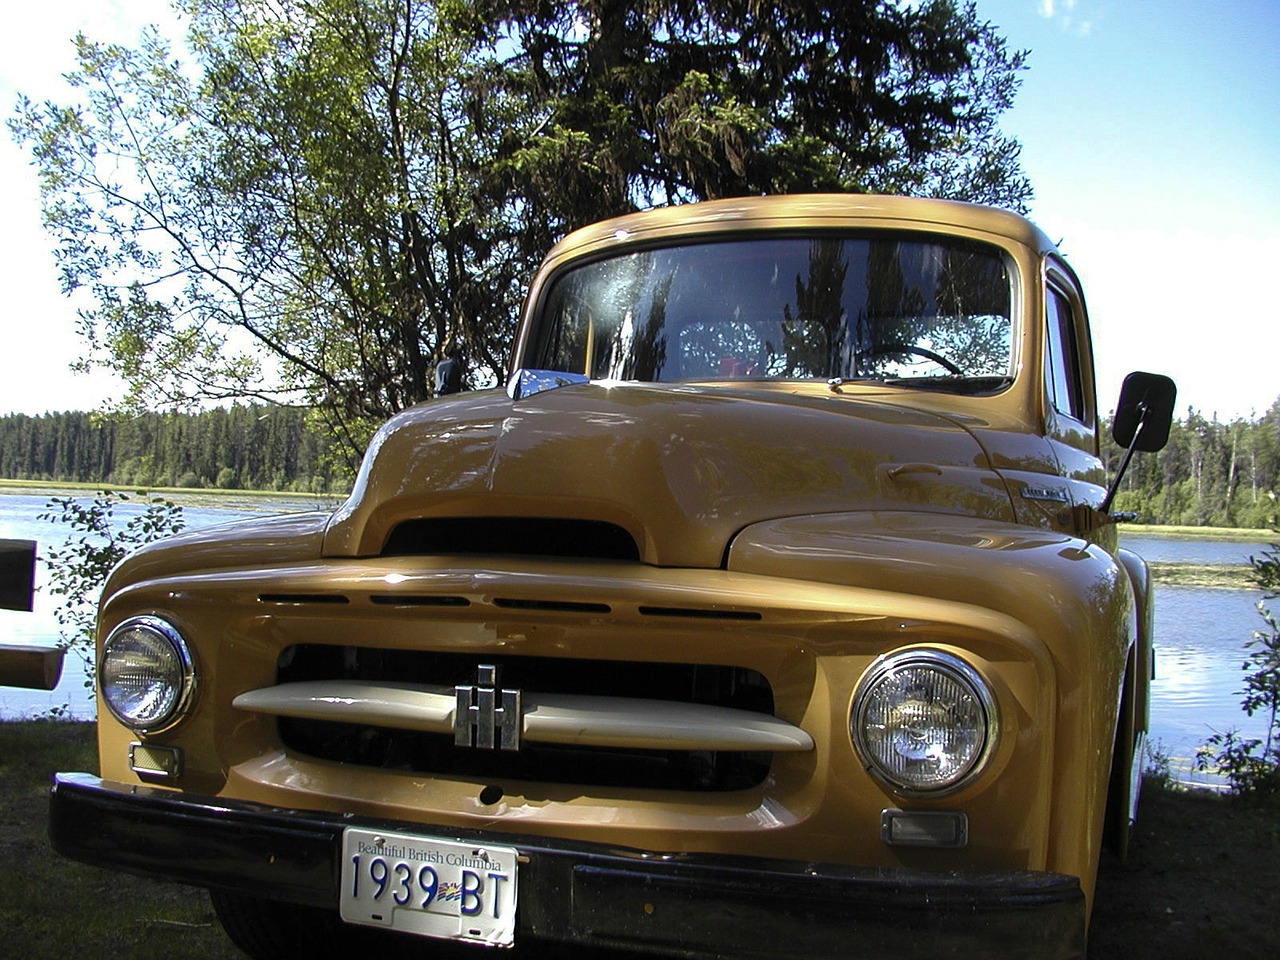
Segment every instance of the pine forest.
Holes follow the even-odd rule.
[[[0,417],[0,479],[103,484],[115,488],[139,489],[153,487],[239,489],[322,493],[346,491],[353,473],[350,465],[334,454],[327,433],[307,411],[282,406],[240,405],[194,413],[150,413],[119,420],[83,412],[57,413],[34,416],[14,414]]]

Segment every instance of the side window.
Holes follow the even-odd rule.
[[[1052,286],[1046,290],[1047,330],[1046,359],[1046,386],[1049,400],[1058,412],[1083,422],[1086,415],[1077,337],[1070,301],[1062,292]]]

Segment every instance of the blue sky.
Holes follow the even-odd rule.
[[[1179,385],[1179,414],[1189,407],[1225,419],[1264,413],[1280,393],[1280,312],[1272,288],[1280,260],[1280,2],[1261,0],[978,0],[979,14],[998,25],[1011,46],[1032,51],[1018,101],[1001,125],[1023,143],[1023,161],[1036,190],[1031,217],[1060,245],[1085,283],[1097,357],[1101,407],[1111,409],[1122,377],[1131,369],[1149,369],[1173,376]]]
[[[1062,248],[1084,281],[1092,320],[1102,409],[1111,410],[1123,375],[1134,368],[1167,373],[1179,381],[1179,415],[1189,407],[1225,420],[1262,414],[1280,396],[1280,317],[1272,280],[1280,265],[1280,8],[1271,0],[978,0],[979,14],[997,24],[1011,46],[1032,51],[1017,104],[1002,125],[1023,143],[1023,162],[1036,190],[1031,216]],[[92,408],[113,393],[110,380],[69,374],[67,367],[80,353],[73,308],[59,296],[48,238],[41,232],[35,179],[24,154],[5,137],[0,142],[0,188],[6,228],[0,236],[0,282],[8,294],[0,325],[10,349],[0,351],[0,413]],[[96,39],[135,42],[141,24],[169,20],[167,0],[61,0],[54,4],[18,6],[9,12],[0,45],[0,105],[8,114],[19,90],[38,98],[66,99],[60,73],[72,65],[71,37],[80,28]]]

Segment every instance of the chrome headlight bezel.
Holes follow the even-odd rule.
[[[152,734],[172,728],[185,717],[194,698],[196,683],[195,665],[189,645],[174,625],[157,616],[136,616],[125,620],[113,628],[102,645],[97,668],[97,682],[102,701],[114,719],[138,734]],[[143,676],[130,676],[122,661],[132,657],[134,674],[141,668]]]
[[[1000,732],[996,698],[991,686],[975,668],[958,656],[940,649],[921,648],[901,651],[881,657],[871,665],[858,684],[851,702],[849,721],[851,739],[862,764],[877,780],[903,796],[932,797],[956,792],[973,782],[991,759]],[[895,722],[892,715],[903,711],[908,703],[906,690],[924,694],[924,701],[913,701],[917,721],[928,728],[918,741],[935,752],[927,763],[906,759],[896,766],[888,759],[905,755],[893,747],[912,735],[905,730],[906,722]],[[958,734],[958,749],[948,754],[935,732],[947,729],[943,723],[928,724],[929,714],[961,720],[951,731]],[[939,750],[946,758],[941,771],[929,775],[928,766],[935,761]]]

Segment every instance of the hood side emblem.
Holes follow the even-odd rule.
[[[499,688],[499,669],[496,665],[479,664],[477,684],[455,686],[456,704],[454,718],[455,746],[481,749],[519,750],[522,725],[521,691]]]
[[[1044,501],[1058,503],[1070,503],[1069,493],[1064,489],[1059,488],[1037,487],[1023,485],[1020,492],[1023,498],[1029,500]]]

